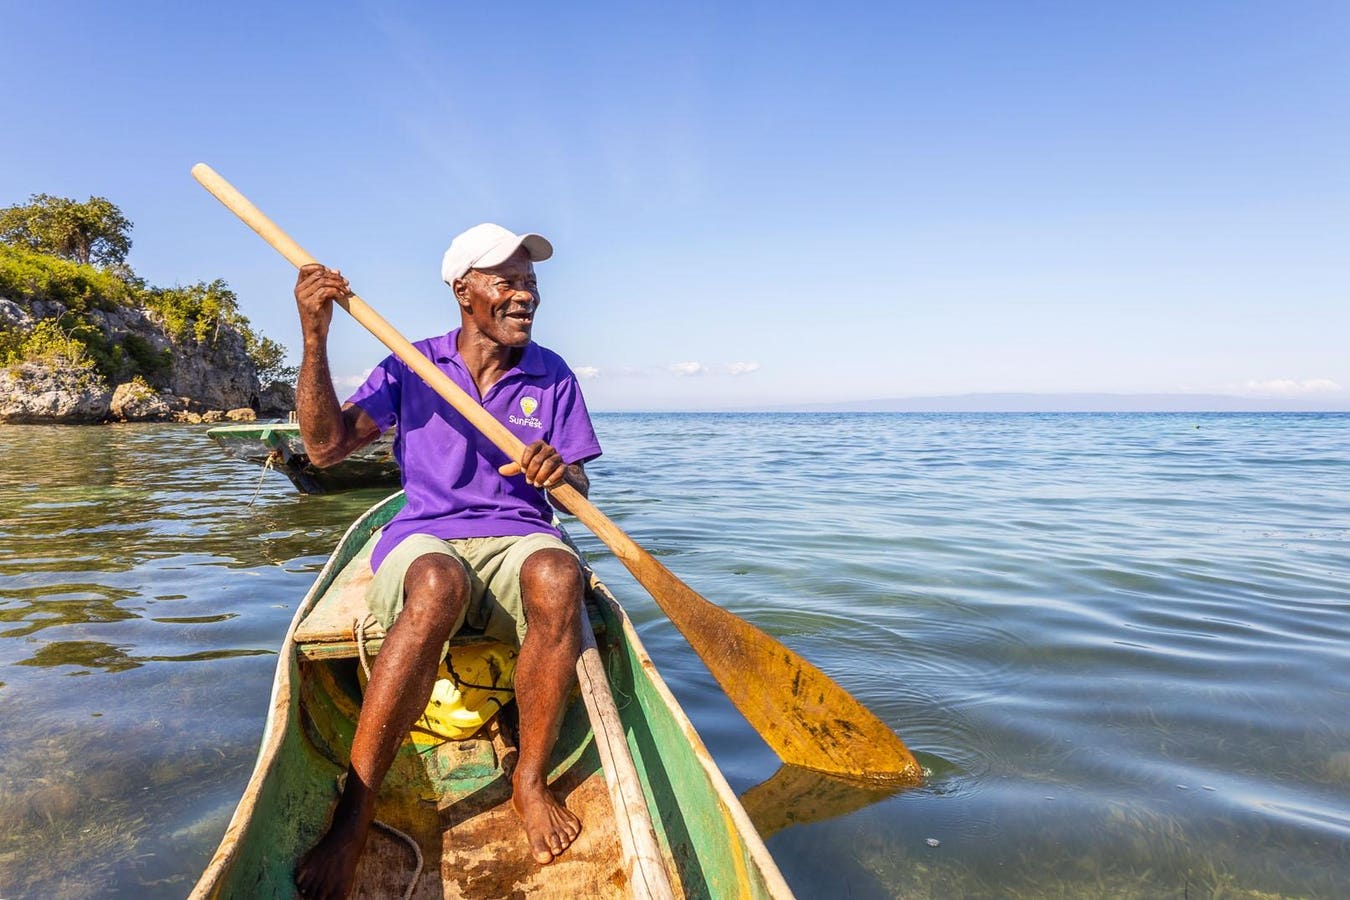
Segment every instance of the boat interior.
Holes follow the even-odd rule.
[[[355,896],[398,897],[416,880],[412,898],[506,897],[527,895],[624,896],[626,876],[608,793],[583,703],[570,704],[554,756],[551,777],[553,790],[584,823],[579,838],[564,854],[546,867],[533,862],[520,823],[510,805],[510,776],[515,758],[514,703],[510,703],[477,733],[465,740],[447,740],[420,728],[403,745],[380,792],[377,820],[360,865]],[[299,709],[304,740],[315,771],[326,772],[331,796],[323,808],[330,810],[344,773],[361,697],[360,656],[377,654],[384,632],[365,614],[364,589],[370,578],[369,547],[345,566],[327,593],[295,630],[295,647],[301,671]],[[463,633],[452,639],[451,654],[488,639],[479,634]],[[300,844],[312,843],[326,824],[313,817]],[[594,629],[602,636],[607,624],[592,600],[588,607]]]
[[[359,865],[354,897],[424,898],[615,897],[634,895],[639,870],[623,851],[635,829],[634,821],[616,819],[586,705],[574,693],[550,761],[550,786],[583,823],[579,838],[551,864],[535,864],[510,801],[510,777],[516,756],[512,702],[461,741],[415,730],[403,744],[379,794],[374,827]],[[296,896],[293,873],[297,861],[326,831],[344,776],[361,701],[363,661],[378,654],[384,634],[367,616],[364,593],[370,578],[369,558],[378,529],[400,506],[399,494],[374,507],[350,529],[301,606],[281,653],[258,762],[219,848],[194,891],[193,898]],[[618,728],[632,758],[674,897],[791,897],[790,892],[746,814],[642,646],[634,627],[610,592],[588,569],[587,611],[619,720]],[[450,641],[450,657],[465,660],[484,636],[461,632]]]

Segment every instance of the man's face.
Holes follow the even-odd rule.
[[[526,250],[522,247],[505,262],[493,268],[471,270],[456,283],[456,292],[462,309],[481,333],[499,345],[515,348],[523,347],[530,342],[534,313],[541,301],[532,263]]]

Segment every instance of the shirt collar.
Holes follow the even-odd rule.
[[[548,373],[541,349],[538,344],[531,340],[525,347],[520,360],[517,365],[507,372],[504,377],[517,373],[532,376],[542,376]],[[446,357],[462,369],[466,368],[458,351],[457,342],[461,329],[456,328],[442,338],[448,343],[443,352],[436,355]]]

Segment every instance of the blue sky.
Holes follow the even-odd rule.
[[[1291,397],[1350,405],[1350,5],[1342,3],[542,4],[1,4],[0,206],[40,193],[113,199],[136,224],[131,264],[156,285],[225,277],[255,325],[297,351],[299,345],[288,265],[197,186],[188,170],[198,160],[213,165],[412,339],[448,330],[458,319],[439,274],[440,255],[455,232],[483,220],[547,234],[558,254],[538,267],[544,297],[535,337],[570,360],[595,410],[732,408],[970,392],[1199,392]],[[341,379],[357,378],[385,353],[349,319],[334,327],[331,361]]]

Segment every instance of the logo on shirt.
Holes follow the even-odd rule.
[[[510,423],[537,429],[543,429],[543,422],[532,415],[539,406],[537,398],[526,396],[520,399],[519,406],[524,415],[523,417],[512,414],[508,417]]]

